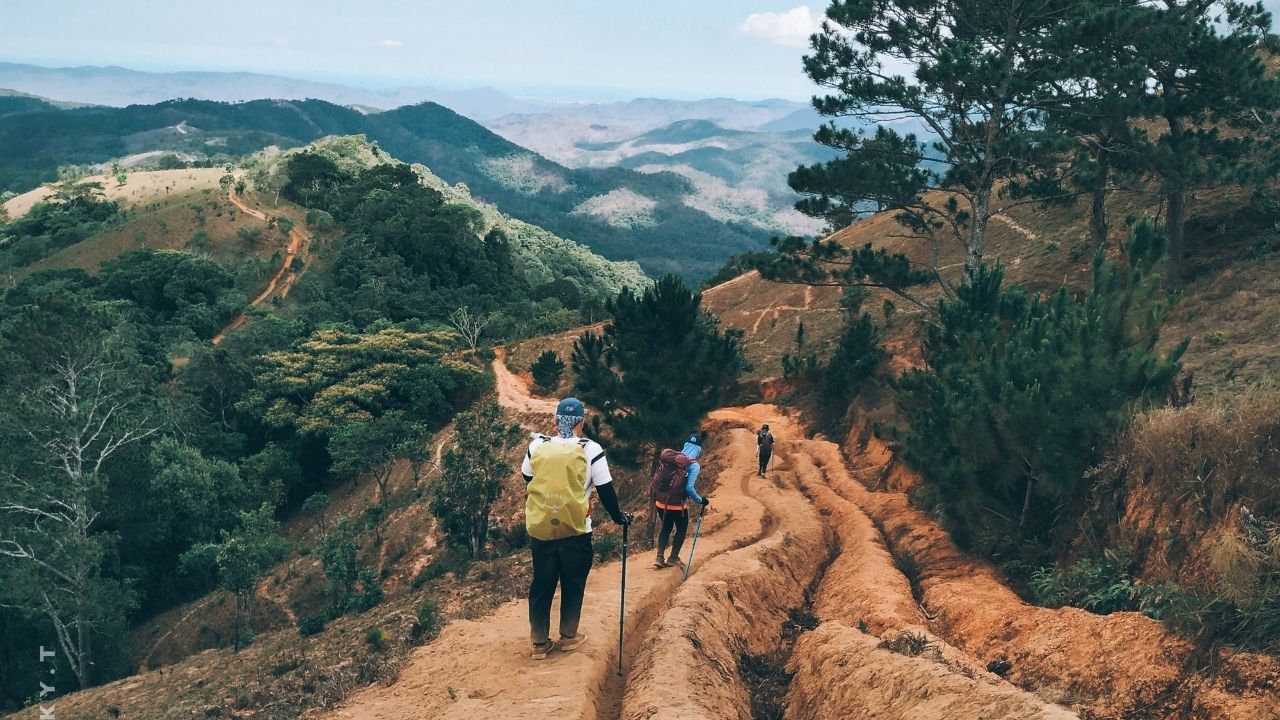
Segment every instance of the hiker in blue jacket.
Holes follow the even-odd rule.
[[[689,461],[681,460],[686,474],[684,484],[678,484],[668,492],[655,498],[655,510],[663,520],[658,541],[655,568],[684,567],[684,563],[680,556],[680,551],[687,532],[689,516],[687,498],[703,506],[704,513],[709,505],[709,499],[700,495],[695,487],[700,471],[700,464],[697,460],[701,453],[701,439],[694,433],[684,445],[680,453]],[[670,557],[664,557],[668,539],[672,540]],[[670,538],[673,527],[675,531],[674,538]]]

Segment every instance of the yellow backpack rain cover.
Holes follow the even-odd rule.
[[[553,441],[543,436],[544,440],[531,455],[533,478],[527,486],[526,525],[529,536],[539,540],[554,540],[585,534],[591,511],[586,490],[588,466],[585,447],[587,440],[581,439],[573,443]]]

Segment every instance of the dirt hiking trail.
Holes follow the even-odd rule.
[[[312,237],[295,225],[289,231],[285,254],[280,267],[269,280],[263,291],[251,301],[249,305],[211,339],[211,344],[218,345],[225,339],[226,335],[242,327],[247,319],[247,311],[261,304],[274,296],[282,299],[286,298],[290,290],[305,271],[305,264]],[[266,222],[268,219],[265,213],[247,206],[233,190],[228,190],[228,199],[243,212]],[[298,269],[294,269],[295,259],[301,259],[304,264]]]
[[[370,686],[324,717],[363,720],[474,718],[689,719],[783,717],[789,720],[905,719],[1229,718],[1280,719],[1280,676],[1273,657],[1221,654],[1215,676],[1198,670],[1189,644],[1142,615],[1123,612],[1104,617],[1069,608],[1053,610],[1028,606],[1006,587],[996,571],[959,553],[932,519],[908,505],[900,493],[870,491],[859,476],[875,480],[891,469],[891,454],[870,442],[851,467],[838,445],[806,436],[802,424],[770,404],[713,412],[706,425],[710,437],[703,465],[712,502],[687,582],[676,569],[653,570],[648,552],[632,551],[627,573],[625,677],[616,676],[620,562],[597,565],[590,574],[581,627],[589,639],[581,648],[537,661],[530,660],[526,602],[513,600],[482,619],[450,623],[436,640],[415,650],[394,684]],[[534,398],[498,357],[494,364],[501,403],[520,412],[554,412],[554,403]],[[777,437],[774,466],[765,478],[756,475],[754,430],[767,422]]]

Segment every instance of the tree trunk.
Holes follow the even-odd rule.
[[[1185,209],[1185,197],[1186,189],[1181,178],[1174,178],[1176,184],[1167,194],[1168,209],[1166,259],[1166,275],[1169,282],[1176,282],[1181,278],[1184,249]],[[1178,154],[1183,153],[1182,142],[1185,133],[1182,118],[1169,113],[1166,117],[1169,129],[1169,138],[1173,153]],[[1166,88],[1173,87],[1172,78],[1166,78],[1164,84]]]
[[[82,609],[77,614],[77,653],[78,657],[77,672],[77,679],[82,690],[90,687],[91,679],[90,667],[92,663],[91,639],[88,632],[88,622]]]
[[[241,595],[238,591],[234,596],[235,608],[233,631],[233,649],[236,653],[240,650],[240,646],[242,633],[241,625],[242,607],[242,599]]]
[[[1024,500],[1019,522],[1019,539],[1025,538],[1025,528],[1026,522],[1029,512],[1034,482],[1034,475],[1028,474]]]
[[[990,202],[989,190],[973,203],[973,215],[971,222],[970,236],[966,248],[965,268],[968,273],[976,272],[982,263],[985,246],[985,232],[989,218],[988,214]]]
[[[1109,172],[1108,158],[1106,152],[1101,152],[1097,158],[1098,166],[1097,176],[1092,189],[1091,217],[1090,230],[1095,250],[1105,251],[1108,237],[1108,229],[1106,217],[1106,195]]]
[[[1185,248],[1184,234],[1185,230],[1185,190],[1174,190],[1167,195],[1168,213],[1167,226],[1166,273],[1169,281],[1176,282],[1181,278],[1183,259]]]

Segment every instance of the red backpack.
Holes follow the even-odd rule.
[[[678,505],[684,503],[686,498],[685,484],[689,465],[693,463],[693,459],[672,449],[665,449],[661,452],[659,463],[651,479],[650,492],[650,499],[672,505]]]

